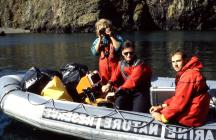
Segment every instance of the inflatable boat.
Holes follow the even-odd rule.
[[[100,140],[137,140],[150,139],[154,140],[159,139],[182,139],[186,140],[190,139],[199,140],[216,140],[216,119],[211,119],[202,127],[191,128],[178,125],[166,124],[166,125],[154,120],[149,114],[126,111],[119,110],[115,108],[97,107],[80,103],[58,100],[48,99],[42,96],[33,93],[22,91],[20,85],[23,75],[8,75],[0,78],[0,105],[1,111],[10,116],[29,125],[31,125],[40,129],[87,139]],[[164,100],[164,98],[172,95],[174,91],[174,78],[155,78],[152,82],[151,95],[152,101],[151,99],[152,104],[158,104]],[[212,91],[215,91],[216,87],[216,81],[207,81]]]

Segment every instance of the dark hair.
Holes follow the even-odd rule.
[[[125,42],[124,40],[124,43],[122,47],[122,50],[126,48],[131,48],[135,49],[135,43],[134,42],[130,40],[126,40]]]
[[[185,60],[189,57],[187,55],[183,50],[179,49],[174,49],[176,50],[172,50],[170,53],[170,57],[171,59],[173,55],[174,56],[176,54],[180,54],[181,55],[183,60]]]

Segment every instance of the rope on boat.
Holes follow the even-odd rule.
[[[82,103],[81,103],[79,104],[74,108],[71,110],[65,111],[61,111],[61,113],[73,112],[74,111],[80,108],[82,108],[85,112],[88,115],[92,117],[99,118],[111,117],[112,116],[117,113],[120,115],[122,120],[126,121],[125,117],[123,115],[116,106],[114,109],[114,110],[104,115],[100,115],[102,116],[92,114],[88,111],[87,110],[84,104]],[[49,103],[53,103],[52,104],[54,108],[54,109],[58,110],[57,109],[55,105],[55,101],[52,99],[50,99],[44,102],[36,104],[31,102],[33,101],[30,100],[30,94],[28,94],[27,97],[30,104],[35,105],[44,105]],[[148,123],[137,126],[130,124],[131,127],[136,128],[140,128],[144,127],[148,125],[154,121],[154,119],[151,119]],[[134,114],[133,112],[132,114]],[[143,116],[142,114],[141,116]]]
[[[126,121],[125,117],[123,115],[115,105],[114,108],[115,106],[114,110],[105,115],[100,116],[91,114],[87,111],[83,103],[79,103],[81,104],[83,109],[86,113],[87,114],[90,116],[100,118],[108,117],[112,116],[117,113],[120,115],[122,120]],[[148,125],[154,121],[153,117],[152,120],[151,119],[148,123],[144,124],[144,123],[141,125],[137,126],[130,124],[131,127],[136,128],[142,128]],[[133,112],[132,114],[134,114]]]
[[[78,104],[75,108],[74,108],[70,110],[66,111],[61,111],[61,113],[73,112],[74,111],[80,108],[82,108],[86,113],[87,114],[90,116],[95,117],[99,117],[97,118],[101,117],[102,118],[107,116],[111,116],[116,113],[114,112],[116,111],[109,112],[108,114],[101,116],[97,116],[89,113],[86,109],[83,103]],[[27,97],[30,104],[35,105],[44,105],[49,103],[53,103],[52,104],[55,110],[56,109],[57,110],[56,106],[55,105],[55,101],[52,99],[46,100],[45,102],[39,103],[33,103],[30,99],[30,94],[28,94]]]
[[[185,127],[187,130],[180,132],[175,131],[167,127],[169,126],[165,125],[165,129],[169,130],[170,132],[178,134],[182,134],[187,133],[193,129],[195,128],[193,127],[188,127],[190,128]],[[170,126],[172,126],[171,124]]]
[[[89,113],[86,108],[84,104],[82,103],[80,103],[80,104],[71,110],[65,111],[61,111],[61,113],[73,112],[74,111],[80,108],[82,108],[85,112],[87,114],[90,116],[100,118],[108,117],[112,116],[117,113],[117,115],[118,113],[125,122],[126,120],[124,116],[119,110],[116,106],[114,106],[114,110],[110,112],[107,114],[100,116]],[[45,102],[39,103],[32,103],[32,101],[30,99],[30,93],[28,93],[27,96],[27,98],[30,104],[35,105],[44,105],[50,103],[52,103],[52,107],[53,105],[54,109],[57,109],[55,105],[55,101],[52,99],[46,100]],[[193,129],[195,128],[193,127],[191,127],[184,131],[180,132],[175,131],[171,129],[165,124],[158,121],[161,125],[164,125],[167,130],[173,133],[180,134],[187,133]],[[17,88],[12,89],[7,92],[2,96],[0,101],[0,105],[2,105],[2,102],[5,97],[6,96],[10,93],[18,90],[22,90],[21,89],[20,87],[15,87]],[[131,127],[136,128],[141,128],[145,127],[153,122],[155,119],[152,118],[148,123],[137,126],[130,124]],[[10,85],[17,85],[17,83],[10,83],[12,84],[8,84],[3,87],[4,88]],[[131,113],[134,114],[136,113]],[[142,114],[141,116],[143,116]],[[172,126],[171,124],[170,126]]]
[[[50,103],[52,103],[53,108],[57,110],[57,108],[56,108],[54,99],[49,99],[44,102],[40,103],[32,103],[32,101],[30,99],[30,93],[28,93],[27,97],[30,104],[38,106],[36,105],[44,105]],[[63,113],[71,112],[78,109],[79,107],[80,109],[80,103],[79,105],[74,108],[75,109],[70,110],[66,111],[68,110],[62,111],[59,112]]]
[[[11,84],[4,85],[3,88],[4,88],[11,85],[20,85],[17,83],[9,83]]]
[[[10,93],[18,90],[22,90],[21,89],[20,87],[15,87],[15,88],[8,91],[1,97],[0,104],[1,108],[0,109],[1,111],[3,107],[2,104],[3,99]],[[19,85],[16,83],[12,83],[10,84],[4,85],[3,88],[4,88],[11,85]]]
[[[90,116],[94,117],[99,118],[109,117],[115,114],[116,114],[116,110],[114,110],[105,115],[100,116],[98,115],[90,114],[86,109],[83,103],[80,103],[82,107],[82,108],[86,113],[87,114]]]
[[[81,103],[80,102],[77,106],[70,110],[66,111],[61,111],[61,113],[73,112],[74,111],[81,108],[84,110],[86,114],[92,117],[99,118],[110,117],[117,113],[118,114],[120,115],[122,120],[126,121],[126,118],[124,116],[119,110],[116,106],[114,106],[114,110],[108,113],[109,114],[101,115],[102,116],[92,114],[88,111],[87,110],[85,106],[85,104]],[[175,131],[171,129],[165,124],[158,121],[157,122],[164,126],[166,127],[164,128],[171,132],[177,134],[182,134],[187,133],[193,129],[194,129],[194,127],[190,127],[190,128],[185,127],[186,130],[187,128],[187,130],[180,132]],[[29,93],[28,95],[28,99],[29,103],[30,103],[33,105],[42,105],[50,103],[52,103],[53,107],[57,110],[56,106],[55,105],[55,100],[51,99],[48,100],[42,103],[37,104],[33,103],[32,104],[29,97],[30,95]],[[150,121],[145,124],[144,123],[141,125],[136,126],[131,124],[128,124],[132,127],[135,128],[142,128],[147,126],[151,124],[155,119],[153,117]],[[129,114],[137,114],[135,113],[129,112],[131,113]],[[175,126],[173,125],[169,125],[170,126]],[[139,115],[142,116],[144,115]],[[19,90],[18,88],[17,90]]]
[[[175,131],[169,128],[168,125],[163,123],[159,121],[156,121],[159,123],[164,126],[166,127],[164,128],[171,132],[177,134],[182,134],[187,133],[193,129],[195,128],[193,127],[184,127],[186,130],[187,128],[187,130],[180,132]],[[169,124],[169,126],[172,126],[179,127],[179,126]],[[182,125],[181,127],[183,127]]]
[[[33,103],[30,99],[30,94],[28,92],[27,97],[27,98],[30,104],[35,105],[44,105],[50,103],[52,103],[53,106],[56,110],[55,104],[53,99],[49,99],[44,102],[40,103]]]
[[[144,124],[144,123],[141,125],[136,126],[131,124],[130,125],[131,127],[136,128],[141,128],[145,127],[154,121],[153,117],[148,123]],[[125,117],[123,115],[118,109],[118,108],[115,107],[115,110],[119,113],[117,114],[121,114],[120,115],[124,121],[126,121]],[[132,112],[132,114],[133,114],[133,113]]]
[[[98,116],[100,115],[95,115],[88,112],[84,104],[83,103],[79,103],[81,104],[77,104],[79,105],[74,108],[74,109],[66,111],[61,111],[61,113],[73,112],[74,111],[80,108],[82,108],[85,112],[88,115],[92,117],[99,118],[110,117],[117,113],[121,116],[121,120],[122,118],[125,122],[126,120],[122,113],[115,107],[114,110],[104,115]],[[55,103],[54,105],[55,101],[52,99],[50,99],[42,103],[37,104],[33,103],[31,103],[30,99],[29,98],[30,93],[29,95],[28,93],[28,99],[29,103],[30,103],[33,105],[43,105],[48,103],[52,103],[54,108],[54,109],[58,109],[55,107]],[[140,125],[141,126],[130,125],[131,127],[136,128],[140,128],[144,127],[148,125],[154,121],[154,119],[153,119],[148,122],[148,123]]]
[[[122,120],[126,121],[125,117],[124,116],[119,110],[116,106],[114,106],[114,110],[109,113],[105,115],[100,116],[91,114],[87,111],[84,105],[84,104],[81,103],[83,109],[86,113],[87,114],[90,116],[101,118],[108,117],[112,116],[117,113],[120,115]],[[154,121],[153,117],[148,123],[144,124],[144,123],[141,125],[137,126],[130,124],[131,127],[136,128],[141,128],[145,127]],[[133,112],[132,114],[134,114]]]

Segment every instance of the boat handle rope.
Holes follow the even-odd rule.
[[[13,92],[21,89],[20,87],[15,87],[15,88],[8,91],[1,97],[0,104],[1,108],[0,109],[1,111],[3,109],[2,102],[5,97],[9,94]],[[7,85],[6,85],[2,88],[4,88],[10,85],[15,85],[13,84],[9,84]]]
[[[32,103],[32,101],[30,99],[30,93],[28,93],[27,96],[28,102],[33,105],[37,106],[37,105],[41,106],[39,105],[44,105],[50,103],[52,103],[53,108],[57,110],[57,108],[56,108],[54,99],[49,99],[44,102],[40,103]],[[72,112],[73,111],[79,109],[77,108],[81,108],[80,105],[79,103],[79,105],[74,108],[74,109],[66,111],[59,111],[62,113]]]
[[[32,103],[30,99],[30,94],[28,94],[27,97],[29,103],[36,106],[38,105],[41,106],[39,105],[44,105],[50,103],[52,103],[53,108],[56,110],[59,108],[56,108],[54,99],[50,99],[45,101],[46,102],[38,103]],[[79,105],[74,108],[75,109],[70,110],[66,111],[68,110],[62,111],[64,110],[59,111],[62,113],[72,112],[80,108],[81,108],[80,105],[79,103]]]
[[[29,103],[36,106],[44,105],[50,103],[52,103],[53,108],[56,110],[59,108],[56,108],[54,99],[49,99],[44,102],[40,103],[32,103],[32,101],[30,99],[30,94],[28,94],[27,97]],[[62,111],[62,110],[59,112],[63,113],[72,112],[82,107],[79,106],[82,104],[79,104],[79,105],[74,108],[75,109],[70,110],[66,111],[68,110]]]
[[[108,116],[109,117],[115,114],[116,113],[118,113],[124,121],[126,121],[125,117],[123,115],[119,110],[118,108],[114,106],[114,110],[105,115],[101,116],[94,115],[89,113],[86,109],[83,103],[81,103],[73,109],[68,111],[62,111],[62,113],[67,112],[72,112],[80,108],[82,108],[89,116],[96,117],[101,118],[99,117],[103,118]],[[44,104],[52,103],[52,104],[55,110],[56,109],[57,109],[55,105],[55,101],[52,99],[50,99],[42,103],[36,104],[31,102],[30,99],[30,94],[27,94],[27,97],[30,104],[35,105],[46,105]],[[185,131],[179,132],[173,130],[169,128],[168,127],[168,126],[158,121],[161,125],[165,125],[165,129],[166,129],[173,133],[180,134],[186,133],[193,129],[195,128],[193,127],[191,127]],[[20,87],[15,87],[17,88],[12,89],[7,92],[2,96],[0,102],[0,106],[1,104],[2,106],[2,102],[5,97],[6,96],[10,93],[18,90],[22,90],[21,89]],[[148,122],[148,123],[140,125],[141,126],[130,125],[131,127],[136,128],[141,128],[145,127],[154,121],[154,119],[153,119]],[[15,85],[13,84],[10,84],[3,86],[6,87],[10,85]],[[1,110],[2,108],[2,107],[1,105]]]
[[[109,117],[117,113],[119,113],[115,110],[114,110],[105,115],[100,116],[98,115],[94,115],[88,112],[85,107],[83,103],[80,103],[82,107],[82,108],[86,113],[87,114],[90,116],[94,117],[99,118]]]
[[[188,127],[190,128],[186,127],[183,127],[187,129],[187,130],[180,132],[175,131],[171,129],[166,125],[168,124],[165,124],[159,121],[156,121],[159,123],[164,126],[166,127],[164,128],[171,132],[177,134],[182,134],[187,133],[193,129],[195,128],[193,127]],[[175,126],[176,128],[176,125],[173,125],[169,124],[169,126]]]
[[[101,116],[90,114],[92,113],[89,113],[83,103],[80,103],[80,104],[71,110],[65,111],[61,111],[61,113],[73,112],[74,111],[80,108],[82,108],[88,116],[99,118],[110,117],[117,113],[121,116],[121,120],[122,118],[125,122],[126,121],[125,117],[123,115],[118,109],[116,106],[113,111],[112,111],[107,114]],[[27,97],[30,104],[35,105],[44,105],[49,103],[53,103],[52,104],[54,108],[54,109],[58,110],[57,109],[55,105],[55,101],[52,99],[50,99],[42,103],[36,104],[31,102],[30,98],[30,94],[28,94]],[[136,128],[140,128],[144,127],[148,125],[154,121],[154,119],[153,119],[148,122],[148,123],[140,125],[141,126],[130,125],[131,127]]]
[[[85,112],[88,115],[92,117],[101,118],[107,117],[111,117],[113,115],[117,113],[120,115],[122,120],[126,121],[125,117],[124,116],[119,110],[116,106],[114,106],[114,110],[105,115],[100,116],[96,115],[94,115],[88,112],[84,104],[82,103],[79,104],[74,108],[70,110],[66,111],[61,111],[61,113],[73,112],[74,111],[80,108],[82,108]],[[33,105],[44,105],[50,103],[52,103],[53,107],[57,110],[56,106],[55,105],[55,101],[52,99],[50,99],[42,103],[36,104],[31,102],[30,99],[30,94],[27,95],[29,103],[31,103]],[[173,133],[180,134],[186,133],[193,129],[194,129],[194,127],[190,127],[190,128],[184,131],[180,132],[175,131],[169,128],[168,127],[167,125],[158,121],[160,124],[165,126],[165,130],[166,129]],[[131,127],[136,128],[142,128],[147,126],[152,123],[155,119],[153,117],[150,121],[145,124],[144,123],[141,125],[137,126],[130,124]],[[12,92],[13,91],[9,91],[8,93]],[[130,113],[133,114],[137,114],[135,113]],[[142,116],[141,114],[140,116]],[[171,124],[170,126],[172,126]]]
[[[147,126],[153,122],[154,121],[153,117],[148,123],[144,124],[144,123],[141,125],[136,126],[131,124],[130,125],[131,127],[136,128],[142,128]],[[123,115],[118,109],[116,106],[115,109],[118,113],[119,115],[120,113],[120,115],[124,121],[126,121],[125,117]],[[133,114],[133,113],[132,112],[132,114]]]
[[[195,128],[193,127],[189,127],[187,130],[180,132],[175,131],[167,127],[169,126],[165,125],[165,128],[171,132],[174,133],[178,134],[182,134],[187,133],[193,129]]]
[[[52,103],[52,105],[55,110],[59,109],[57,108],[56,108],[54,99],[49,99],[44,102],[40,103],[32,103],[32,101],[30,99],[30,93],[28,93],[27,98],[29,103],[36,106],[38,105],[41,106],[39,105],[44,105],[50,103]],[[72,112],[80,108],[81,108],[81,104],[80,104],[74,108],[70,110],[66,110],[64,111],[62,110],[59,112],[63,113]]]
[[[53,99],[49,99],[44,102],[40,103],[32,103],[30,99],[30,94],[28,92],[27,96],[28,102],[33,105],[44,105],[50,103],[52,103],[53,106],[56,110],[55,104]]]
[[[17,83],[9,83],[11,84],[4,85],[3,88],[4,88],[11,85],[20,85]],[[20,86],[19,88],[21,89]]]
[[[117,113],[122,117],[120,118],[124,121],[126,121],[125,117],[123,115],[116,106],[114,106],[114,110],[106,115],[100,116],[93,115],[88,112],[85,108],[85,107],[81,102],[82,106],[82,107],[86,113],[87,114],[90,116],[97,117],[101,117],[101,118],[109,116],[107,117],[109,117],[115,114],[116,113]],[[154,121],[153,117],[148,123],[137,126],[130,124],[131,127],[136,128],[142,128],[147,126]]]
[[[116,113],[118,113],[124,121],[126,121],[125,117],[123,115],[116,106],[114,106],[114,110],[105,115],[100,116],[94,115],[88,112],[85,107],[83,103],[81,103],[73,109],[71,110],[65,111],[61,111],[61,113],[73,112],[74,111],[80,108],[82,108],[86,113],[87,114],[90,116],[100,118],[109,117],[115,114]],[[57,109],[55,105],[55,101],[52,99],[50,99],[42,103],[36,104],[31,102],[30,97],[30,93],[28,93],[27,96],[28,102],[33,105],[44,105],[50,103],[52,103],[52,107],[53,105],[54,109]],[[160,122],[159,122],[161,125],[165,125],[165,128],[171,132],[179,134],[187,133],[188,132],[192,129],[194,128],[192,127],[187,130],[182,132],[178,132],[174,131],[167,127],[168,126],[164,124]],[[20,86],[10,90],[2,96],[1,100],[0,101],[0,105],[3,105],[1,104],[6,95],[7,95],[12,92],[14,91],[21,90]],[[131,127],[136,128],[141,128],[145,127],[154,121],[153,117],[148,123],[140,125],[141,126],[130,125]],[[20,85],[16,83],[11,83],[9,84],[8,84],[2,87],[4,88],[11,85]],[[133,112],[132,114],[134,114]]]
[[[87,112],[87,111],[84,106],[84,104],[80,103],[79,105],[74,108],[70,110],[66,111],[61,111],[61,113],[73,112],[74,111],[80,108],[82,108],[86,113],[87,114],[90,116],[95,117],[102,117],[111,116],[116,112],[114,111],[110,112],[107,114],[103,116],[99,116],[93,115]],[[27,94],[27,98],[29,103],[33,105],[44,105],[50,103],[52,103],[53,107],[53,108],[57,110],[56,106],[55,105],[55,101],[52,99],[50,99],[44,102],[40,103],[32,103],[32,101],[30,99],[30,94]]]

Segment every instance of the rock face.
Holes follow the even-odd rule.
[[[146,0],[148,4],[150,10],[149,10],[154,20],[159,28],[166,30],[173,30],[171,29],[178,30],[215,30],[216,28],[216,1],[214,0]]]
[[[138,30],[140,31],[162,29],[161,30],[216,30],[216,0],[145,0],[147,1],[139,0],[48,0],[0,0],[0,27],[20,28],[33,31],[34,32],[56,32],[60,33],[81,32],[94,32],[94,25],[97,20],[101,18],[107,18],[111,20],[118,31],[131,31]]]

